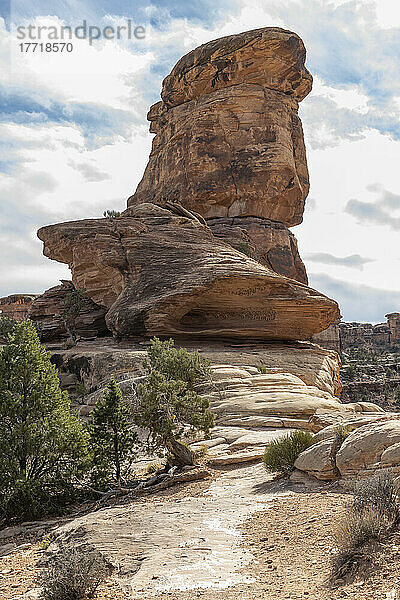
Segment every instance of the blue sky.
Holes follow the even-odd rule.
[[[201,0],[196,2],[161,0],[128,2],[124,0],[56,0],[51,2],[24,0],[0,3],[0,122],[0,242],[2,253],[0,296],[16,292],[40,292],[68,276],[67,268],[42,257],[40,242],[36,238],[36,229],[45,224],[70,219],[101,216],[106,208],[122,209],[143,174],[151,144],[146,115],[149,105],[158,100],[162,80],[182,54],[211,39],[263,26],[281,26],[298,32],[307,47],[307,65],[314,77],[314,90],[301,104],[300,113],[304,127],[312,185],[302,226],[293,228],[313,286],[338,300],[345,320],[383,321],[386,312],[400,310],[399,249],[400,213],[400,181],[397,175],[400,158],[400,7],[399,0]],[[64,55],[24,54],[19,50],[15,27],[22,25],[79,25],[84,19],[93,26],[117,25],[129,20],[146,28],[145,40],[103,40],[89,45],[88,40],[74,40],[74,51]]]

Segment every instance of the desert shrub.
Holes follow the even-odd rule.
[[[371,506],[360,512],[350,509],[338,526],[335,535],[336,545],[338,549],[337,553],[332,556],[330,580],[332,584],[336,584],[356,575],[360,567],[363,562],[371,562],[372,556],[370,545],[371,541],[381,539],[391,526],[392,522],[384,515]]]
[[[10,334],[11,334],[17,322],[16,320],[6,316],[0,314],[0,338],[7,340],[9,335]]]
[[[175,348],[173,339],[162,341],[155,337],[151,341],[151,345],[147,353],[148,357],[144,362],[144,367],[148,373],[153,371],[157,371],[163,375],[168,380],[179,380],[185,382],[188,388],[193,390],[195,386],[203,382],[211,377],[210,366],[210,361],[201,356],[198,352],[189,352],[184,348]]]
[[[163,342],[154,337],[148,352],[148,357],[144,363],[148,376],[146,382],[138,385],[137,389],[134,413],[134,421],[137,426],[148,431],[147,445],[149,451],[161,453],[166,450],[171,454],[174,463],[179,466],[193,464],[194,458],[193,453],[182,442],[185,437],[201,430],[207,437],[215,419],[209,409],[210,404],[209,399],[198,394],[195,387],[210,377],[209,362],[196,352],[190,353],[184,348],[176,349],[172,339]]]
[[[93,455],[92,479],[97,485],[106,486],[109,482],[113,478],[120,487],[121,479],[129,476],[133,461],[137,456],[137,436],[132,419],[132,405],[122,397],[122,392],[113,377],[109,383],[102,398],[98,400],[90,416],[88,427],[90,435],[90,447]]]
[[[334,431],[335,435],[336,448],[339,449],[343,443],[350,433],[350,432],[346,427],[342,425],[337,425],[339,426],[336,426]]]
[[[80,600],[93,597],[99,585],[110,575],[111,571],[110,567],[101,554],[97,551],[84,549],[80,550],[73,548],[62,548],[56,555],[49,560],[40,577],[38,583],[42,589],[41,600]]]
[[[258,365],[257,366],[257,370],[258,370],[260,374],[267,374],[268,372],[268,370],[266,366],[262,364]]]
[[[273,473],[277,472],[283,474],[288,474],[293,470],[295,461],[301,453],[314,443],[314,434],[304,431],[294,431],[277,440],[268,443],[265,450],[263,460],[265,466],[268,471]]]
[[[353,502],[348,508],[343,520],[339,523],[335,535],[337,553],[332,557],[330,581],[334,584],[353,576],[357,573],[362,562],[371,562],[373,558],[370,547],[371,541],[378,541],[385,537],[399,520],[399,510],[398,487],[390,471],[383,471],[372,476],[368,479],[353,483]]]
[[[242,253],[250,257],[251,255],[251,250],[248,242],[245,242],[243,241],[238,244],[237,249]]]
[[[361,513],[367,509],[373,508],[378,513],[393,523],[398,522],[400,515],[399,492],[399,486],[388,469],[372,475],[370,478],[356,482],[353,487],[353,507],[354,511]]]
[[[59,511],[61,506],[72,499],[72,480],[82,474],[86,466],[88,437],[84,430],[82,421],[70,412],[70,404],[67,393],[61,391],[56,367],[50,363],[50,354],[40,343],[33,322],[25,321],[15,325],[8,344],[0,350],[0,520],[37,518],[48,512]]]

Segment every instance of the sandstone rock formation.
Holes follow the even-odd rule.
[[[390,468],[395,474],[400,474],[400,413],[384,413],[382,410],[382,414],[372,414],[338,418],[335,423],[320,430],[316,437],[318,442],[301,454],[296,461],[295,465],[297,469],[322,480],[328,480],[342,478],[366,477],[377,471]],[[338,424],[344,434],[344,439],[338,438]]]
[[[208,225],[215,236],[225,241],[235,248],[276,272],[305,284],[309,284],[305,267],[299,255],[296,238],[284,224],[275,221],[254,217],[218,217],[206,220]]]
[[[0,298],[0,314],[13,319],[18,320],[24,320],[32,303],[36,299],[37,294],[13,294],[6,297]]]
[[[163,83],[162,100],[150,108],[148,118],[151,123],[150,131],[156,133],[148,166],[135,194],[128,201],[128,207],[143,202],[162,202],[166,199],[179,202],[187,208],[199,212],[205,217],[254,216],[275,220],[290,226],[301,223],[309,182],[302,128],[298,114],[298,103],[311,91],[312,77],[305,67],[305,49],[302,41],[295,33],[278,28],[263,28],[232,36],[224,37],[200,46],[180,59]]]
[[[341,334],[340,323],[337,322],[332,324],[325,330],[313,336],[312,341],[317,344],[326,349],[333,350],[339,353],[342,351]]]
[[[51,258],[69,264],[75,285],[85,288],[93,301],[108,310],[106,321],[109,328],[117,337],[129,337],[141,335],[163,335],[252,337],[266,339],[307,339],[339,317],[339,310],[336,302],[301,284],[275,273],[214,237],[209,228],[193,215],[183,216],[152,204],[134,206],[119,219],[97,219],[77,221],[48,226],[39,230],[38,235],[44,243],[44,253]]]
[[[400,345],[400,313],[394,312],[395,313],[390,313],[386,315],[388,325],[390,332],[390,342],[392,346],[396,346]]]
[[[40,336],[43,341],[51,341],[68,337],[64,322],[64,314],[66,307],[65,301],[68,296],[75,288],[71,281],[62,280],[61,285],[55,286],[47,290],[41,295],[37,297],[31,305],[27,316],[39,325]],[[105,309],[97,305],[88,297],[84,303],[75,321],[74,328],[78,336],[87,337],[92,337],[105,335],[108,331],[104,319],[106,311]]]
[[[387,323],[380,323],[376,324],[353,322],[341,322],[332,324],[324,331],[312,337],[313,341],[318,344],[327,349],[334,349],[340,352],[352,348],[379,349],[387,349],[394,347],[400,343],[400,313],[391,313],[386,315]]]

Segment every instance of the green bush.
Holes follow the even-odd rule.
[[[11,334],[17,322],[16,320],[11,318],[4,315],[0,315],[0,338],[7,340],[9,335]]]
[[[179,380],[185,382],[188,388],[193,390],[195,386],[203,382],[211,377],[210,366],[210,361],[201,356],[198,352],[189,352],[184,348],[175,348],[173,339],[162,341],[155,337],[151,341],[151,346],[147,352],[148,357],[144,362],[144,366],[147,372],[157,371],[163,375],[168,380]]]
[[[137,437],[132,420],[132,405],[123,399],[122,392],[113,377],[109,383],[102,398],[98,400],[90,416],[88,427],[90,435],[90,447],[93,454],[92,479],[96,485],[105,487],[113,478],[120,487],[122,477],[124,479],[129,476],[133,462],[137,456]]]
[[[148,377],[146,383],[138,385],[134,413],[134,422],[138,427],[148,430],[148,450],[161,453],[166,450],[171,454],[174,463],[179,466],[194,463],[194,454],[181,442],[188,434],[201,431],[207,436],[210,429],[214,424],[214,418],[209,409],[209,399],[198,394],[194,387],[210,377],[209,361],[202,358],[198,352],[190,353],[184,348],[178,349],[174,347],[173,339],[161,342],[158,338],[154,338],[148,351],[148,357],[144,364]]]
[[[88,451],[87,447],[88,439],[81,420],[70,412],[70,404],[67,393],[61,391],[56,367],[50,363],[50,355],[40,343],[36,329],[31,321],[24,321],[15,325],[8,344],[0,350],[0,520],[37,518],[49,512],[58,512],[60,507],[72,499],[73,488],[71,481],[80,476],[87,466]]]
[[[278,440],[274,440],[267,444],[264,454],[263,461],[268,472],[275,473],[288,474],[293,470],[295,461],[301,453],[314,443],[314,436],[312,433],[303,431],[295,431],[286,435],[282,438]]]
[[[87,549],[78,550],[74,548],[62,548],[54,557],[50,559],[43,571],[38,582],[42,589],[41,600],[81,600],[93,597],[98,587],[111,573],[111,568],[106,562],[101,553],[95,550],[88,551]]]
[[[116,218],[120,217],[121,214],[120,211],[117,211],[113,209],[108,209],[103,212],[103,216],[106,218]]]

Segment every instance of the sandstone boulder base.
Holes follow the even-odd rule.
[[[61,284],[53,287],[45,291],[42,295],[38,296],[30,306],[27,316],[33,321],[39,325],[41,339],[44,341],[51,341],[68,337],[64,322],[64,315],[66,308],[66,302],[68,295],[74,291],[75,287],[71,281],[61,280]],[[102,307],[96,304],[88,297],[83,303],[79,313],[75,320],[74,329],[78,336],[87,337],[92,337],[110,335],[105,323],[105,315],[107,311]]]
[[[261,263],[275,272],[308,285],[308,279],[304,264],[299,254],[296,238],[283,223],[255,217],[217,217],[219,218],[208,219],[207,223],[215,236],[225,241],[235,248]]]
[[[336,422],[319,431],[316,436],[316,443],[300,455],[295,463],[296,469],[322,480],[328,480],[337,478],[352,479],[358,477],[366,477],[380,470],[391,469],[395,474],[400,474],[400,413],[385,413],[377,408],[376,413],[356,415],[342,415],[341,423],[336,417]]]
[[[109,309],[106,318],[109,329],[118,337],[123,338],[141,335],[166,335],[251,337],[265,339],[307,339],[339,317],[339,311],[337,303],[303,284],[279,275],[214,237],[209,228],[194,215],[184,210],[185,216],[180,216],[180,206],[167,210],[151,203],[131,208],[122,218],[81,220],[48,226],[39,230],[38,236],[44,243],[44,255],[71,266],[74,285],[85,288],[94,303]]]
[[[275,220],[291,227],[302,222],[305,201],[309,188],[309,181],[302,127],[298,114],[298,103],[311,91],[312,77],[305,67],[305,48],[300,38],[292,32],[277,28],[263,28],[209,42],[190,52],[179,61],[163,82],[162,101],[152,106],[147,117],[151,123],[150,131],[156,134],[147,168],[135,194],[128,199],[128,206],[150,201],[161,202],[168,200],[178,201],[187,208],[201,213],[204,217],[255,216]]]

